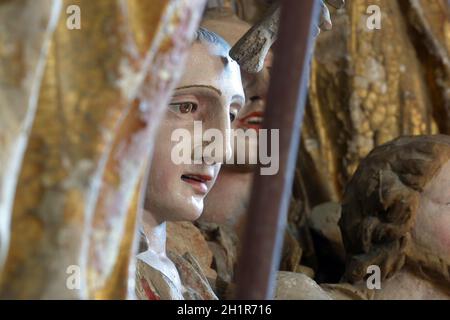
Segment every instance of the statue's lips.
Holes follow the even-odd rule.
[[[249,129],[253,129],[258,130],[262,128],[262,123],[264,118],[264,114],[265,113],[257,111],[259,112],[253,112],[238,120],[238,125],[240,128]]]
[[[207,175],[193,174],[185,174],[181,176],[181,179],[185,182],[190,184],[198,194],[206,194],[208,191],[208,187],[207,182],[212,180],[212,177]]]

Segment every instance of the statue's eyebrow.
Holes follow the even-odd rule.
[[[175,90],[187,89],[192,88],[200,88],[212,90],[216,92],[219,96],[222,96],[222,92],[218,89],[214,87],[206,85],[190,85],[188,86],[184,86],[176,88]]]

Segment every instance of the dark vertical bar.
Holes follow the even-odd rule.
[[[255,178],[243,242],[243,249],[237,271],[237,299],[250,300],[272,299],[274,292],[274,282],[280,259],[283,235],[286,225],[288,207],[300,138],[300,133],[307,93],[308,59],[311,48],[314,21],[318,16],[319,0],[282,0],[282,6],[279,35],[275,48],[274,64],[268,96],[264,128],[271,130],[279,128],[279,173],[274,176],[262,176],[258,168]]]

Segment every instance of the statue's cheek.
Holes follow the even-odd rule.
[[[450,260],[450,207],[441,201],[435,201],[436,199],[432,200],[428,197],[423,197],[420,204],[413,233],[413,237],[417,244],[437,254],[443,258],[445,257]]]
[[[445,204],[430,203],[425,219],[421,219],[419,223],[426,224],[430,227],[422,229],[429,233],[425,236],[430,240],[429,246],[431,250],[436,253],[443,258],[450,260],[450,207]]]
[[[435,226],[436,230],[436,234],[438,238],[438,242],[441,249],[447,258],[450,259],[450,207],[446,205],[447,206],[443,206],[442,210],[439,215],[440,217],[436,222]]]

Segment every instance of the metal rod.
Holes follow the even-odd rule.
[[[271,130],[279,128],[279,169],[278,174],[271,176],[260,175],[259,169],[255,175],[240,260],[238,266],[236,282],[237,286],[236,298],[244,300],[255,300],[272,299],[274,295],[274,283],[280,260],[283,236],[287,222],[287,214],[299,144],[301,127],[307,93],[308,66],[312,43],[313,25],[319,15],[319,0],[281,0],[282,6],[279,35],[275,48],[274,64],[268,96],[265,117],[264,128]]]

